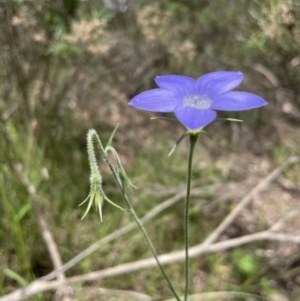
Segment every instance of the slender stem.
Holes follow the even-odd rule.
[[[163,267],[158,258],[158,256],[154,247],[146,231],[136,214],[133,208],[130,208],[130,211],[134,218],[146,241],[160,269],[163,276],[167,282],[168,285],[173,294],[177,301],[181,301],[172,284]]]
[[[190,136],[190,149],[188,161],[187,187],[186,201],[185,203],[184,224],[184,231],[185,253],[185,284],[184,301],[187,301],[189,288],[189,208],[190,196],[191,186],[192,170],[192,166],[193,156],[195,145],[197,141],[198,135],[198,133],[191,133]]]
[[[165,279],[170,289],[177,301],[181,301],[172,284],[163,267],[158,258],[158,256],[152,243],[146,231],[141,222],[136,214],[134,209],[131,204],[127,195],[124,187],[114,168],[110,162],[107,155],[97,134],[95,130],[90,130],[88,134],[94,137],[95,137],[97,144],[99,150],[103,158],[103,159],[108,166],[115,180],[124,201],[125,202],[129,212],[130,212],[138,226],[144,237],[149,248],[159,267],[163,276]]]

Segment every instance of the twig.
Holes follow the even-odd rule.
[[[243,299],[241,300],[271,301],[269,298],[262,297],[254,294],[247,293],[235,291],[220,291],[216,292],[207,292],[195,294],[193,295],[189,295],[189,301],[193,301],[206,300],[204,301],[211,300],[232,300],[238,298]],[[169,300],[164,300],[167,301],[176,301],[173,299],[167,299]]]
[[[292,165],[300,162],[300,157],[293,156],[288,159],[284,164],[277,168],[272,172],[255,187],[247,194],[233,210],[223,221],[208,237],[203,244],[208,245],[212,243],[217,240],[217,239],[224,230],[228,228],[229,225],[233,222],[243,209],[249,205],[252,200],[253,196],[266,187],[272,182],[285,170]]]
[[[275,232],[281,229],[283,226],[288,220],[293,218],[299,214],[300,208],[300,207],[296,207],[287,214],[284,216],[278,221],[270,228],[270,232],[271,231]]]
[[[21,181],[26,188],[32,200],[32,204],[38,223],[42,236],[48,250],[49,255],[52,263],[55,269],[59,269],[63,264],[56,244],[51,232],[45,221],[43,217],[39,206],[36,192],[36,188],[34,186],[29,180],[25,172],[22,172],[22,165],[17,165],[15,169],[21,180]],[[72,296],[72,291],[71,287],[63,286],[58,289],[56,293],[59,298],[60,296],[63,301],[72,301],[71,294]],[[62,282],[66,280],[65,274],[61,271],[57,275],[57,279]]]
[[[205,254],[223,251],[229,249],[247,244],[255,241],[268,240],[274,241],[289,242],[300,244],[300,236],[290,235],[275,233],[274,233],[269,230],[236,238],[225,241],[219,242],[208,246],[201,244],[195,246],[190,249],[190,257],[196,257]],[[109,268],[99,271],[87,273],[88,274],[68,278],[67,283],[76,283],[86,281],[92,281],[99,279],[122,275],[141,270],[147,268],[155,266],[155,260],[151,258],[146,259],[128,263],[122,264],[115,267]],[[183,250],[161,255],[158,257],[162,264],[168,264],[184,260],[185,254]]]

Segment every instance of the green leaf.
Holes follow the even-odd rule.
[[[112,205],[121,210],[121,211],[125,211],[127,210],[123,208],[110,200],[108,197],[104,196],[104,199]]]
[[[252,255],[245,255],[237,260],[237,264],[240,271],[245,274],[247,275],[251,275],[255,273],[257,271],[258,265],[256,258]]]
[[[217,141],[209,134],[209,133],[205,131],[201,131],[200,134],[204,134],[205,135],[215,142]]]
[[[177,147],[181,142],[184,138],[190,134],[189,132],[186,132],[182,134],[176,142],[172,148],[169,154],[168,153],[168,157],[170,157],[176,149]]]
[[[20,222],[26,214],[30,211],[31,207],[31,202],[30,202],[25,205],[18,211],[17,216],[18,221]]]
[[[108,141],[107,146],[111,146],[113,138],[116,132],[119,125],[119,123],[118,123],[115,128],[110,137]]]
[[[7,269],[4,270],[5,275],[14,280],[23,287],[24,287],[28,285],[28,282],[21,276],[12,270],[11,270],[7,268]]]
[[[180,123],[177,119],[173,118],[163,117],[152,117],[151,120],[162,120],[174,123],[180,124]]]

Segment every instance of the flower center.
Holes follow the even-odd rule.
[[[212,102],[207,96],[199,95],[195,94],[193,95],[189,95],[184,97],[183,100],[183,106],[185,106],[198,109],[208,109],[210,106]]]

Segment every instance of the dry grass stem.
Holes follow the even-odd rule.
[[[31,197],[32,203],[36,217],[38,221],[39,228],[46,246],[52,263],[55,269],[58,270],[63,264],[58,250],[57,245],[49,228],[42,214],[40,207],[38,203],[38,199],[35,186],[29,181],[26,172],[22,171],[22,167],[17,165],[16,171],[19,176],[21,181],[26,188],[28,193]],[[56,293],[57,300],[68,301],[73,301],[73,290],[69,285],[58,286]],[[64,272],[60,271],[56,274],[58,281],[64,282],[66,279]]]

